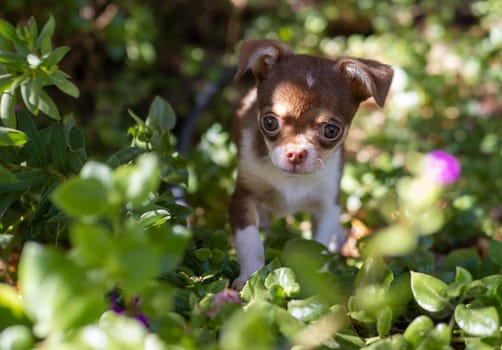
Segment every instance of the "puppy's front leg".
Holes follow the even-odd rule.
[[[340,223],[341,208],[338,204],[334,203],[323,209],[322,212],[314,215],[316,219],[315,232],[314,239],[328,247],[329,251],[336,252],[340,251],[345,240],[345,232]]]
[[[235,191],[230,200],[229,207],[229,219],[232,231],[235,233],[234,242],[237,254],[237,258],[240,265],[240,276],[233,282],[232,287],[237,290],[241,290],[245,283],[253,273],[264,266],[264,247],[259,235],[259,219],[257,203],[250,192],[241,187],[237,186]]]

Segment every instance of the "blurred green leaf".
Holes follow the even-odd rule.
[[[502,268],[502,242],[492,239],[490,242],[488,253],[489,258],[495,263],[499,266],[501,266]]]
[[[25,144],[28,140],[27,135],[23,132],[16,129],[7,128],[3,127],[0,127],[0,147],[3,146],[10,146],[21,145]]]
[[[266,316],[268,312],[266,310],[271,308],[267,304],[257,303],[253,303],[245,311],[241,310],[237,310],[225,324],[222,330],[220,341],[221,350],[233,350],[237,349],[244,350],[269,350],[274,348],[274,336],[273,329],[268,321]]]
[[[106,267],[109,262],[110,254],[114,254],[114,246],[111,232],[100,226],[81,223],[74,224],[70,231],[70,235],[73,246],[72,256],[77,263],[86,266],[93,268],[97,267],[101,268]]]
[[[51,69],[60,62],[70,49],[69,47],[63,46],[64,47],[59,47],[50,52],[46,54],[42,57],[42,64],[50,70]]]
[[[411,271],[411,289],[416,302],[425,310],[431,312],[439,312],[448,306],[447,292],[448,286],[442,281],[432,276],[425,274]]]
[[[376,312],[377,320],[377,331],[380,337],[384,337],[388,335],[390,330],[392,326],[392,321],[393,315],[391,307],[387,305],[381,309]]]
[[[154,128],[162,130],[170,130],[174,128],[176,121],[176,117],[174,112],[169,102],[159,96],[156,96],[151,104],[146,122],[146,124]]]
[[[14,324],[27,324],[28,321],[25,315],[23,306],[22,301],[16,289],[9,285],[0,282],[0,330],[2,330],[8,326]]]
[[[268,289],[271,289],[275,286],[279,286],[284,293],[285,297],[292,297],[297,296],[300,290],[300,286],[298,284],[295,280],[294,272],[289,268],[282,267],[274,270],[266,277],[264,286]]]
[[[39,337],[45,337],[54,332],[69,330],[75,327],[96,321],[105,308],[100,290],[91,285],[87,279],[84,271],[70,260],[60,253],[36,243],[27,243],[24,248],[19,268],[20,283],[23,287],[23,304],[27,313],[34,322],[34,332]]]
[[[117,169],[114,173],[114,181],[119,187],[117,190],[122,192],[135,208],[136,207],[141,206],[146,201],[147,201],[151,193],[157,190],[160,182],[158,161],[155,155],[151,154],[144,154],[144,155],[139,156],[135,165],[123,166]]]
[[[33,186],[37,186],[41,184],[49,178],[48,173],[43,170],[28,170],[30,171],[25,171],[13,173],[11,174],[15,175],[18,181],[0,185],[0,193],[6,193],[10,192],[23,191]]]
[[[107,211],[107,194],[106,189],[99,180],[92,178],[82,179],[84,178],[74,178],[64,182],[64,183],[55,190],[52,196],[53,203],[69,215],[78,216],[95,216],[104,215]]]
[[[2,166],[0,164],[0,185],[6,185],[13,184],[19,182],[19,180],[10,172]]]
[[[388,268],[383,259],[380,257],[375,256],[366,258],[356,277],[355,284],[357,288],[376,284],[384,286],[388,288],[392,282],[394,278],[392,271]]]
[[[4,92],[0,94],[0,119],[4,126],[11,128],[16,128],[16,118],[14,110],[15,104],[15,97],[14,93],[15,91],[11,89]]]
[[[46,54],[52,50],[51,39],[54,33],[55,27],[55,23],[54,16],[50,15],[49,19],[41,30],[36,42],[35,49],[40,51],[42,55]]]
[[[120,166],[128,163],[136,158],[140,155],[146,152],[143,148],[132,146],[134,147],[127,147],[120,150],[111,156],[107,159],[106,163],[113,168],[116,168]]]
[[[329,311],[329,307],[324,300],[323,300],[318,296],[314,296],[301,300],[291,300],[287,305],[288,310],[291,315],[297,319],[303,322],[311,322],[319,319]]]
[[[1,36],[10,41],[19,43],[20,41],[17,35],[16,30],[10,23],[2,19],[0,19],[0,36]]]
[[[459,304],[455,309],[454,316],[456,322],[461,329],[471,336],[490,337],[499,334],[499,316],[496,307],[469,308],[462,304]]]
[[[424,315],[420,315],[413,320],[407,327],[403,335],[407,342],[411,344],[414,348],[418,348],[418,346],[424,338],[434,327],[434,323],[429,317]]]
[[[14,325],[4,329],[0,334],[0,349],[19,350],[28,350],[33,348],[35,340],[32,333],[28,327],[21,325]]]

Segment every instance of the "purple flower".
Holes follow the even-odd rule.
[[[220,309],[223,304],[234,303],[240,304],[241,300],[238,294],[235,290],[229,289],[225,289],[214,296],[214,306],[210,309],[206,311],[206,315],[211,318],[215,318],[218,314]]]
[[[111,303],[110,308],[113,311],[118,314],[124,314],[133,317],[140,322],[147,328],[149,328],[149,321],[147,316],[141,312],[141,299],[136,296],[132,299],[128,308],[124,305],[120,295],[115,291],[110,292],[110,299]]]
[[[425,157],[422,170],[425,175],[435,180],[440,184],[444,185],[448,185],[456,181],[460,175],[461,169],[460,163],[457,158],[450,154],[444,151],[440,150],[434,150],[427,154]]]

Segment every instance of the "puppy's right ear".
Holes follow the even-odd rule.
[[[234,81],[238,81],[247,70],[251,69],[257,80],[262,79],[267,73],[270,67],[276,63],[281,57],[287,56],[293,53],[290,47],[276,40],[266,39],[255,39],[244,41],[241,45],[239,53],[239,61],[237,71],[234,78]]]

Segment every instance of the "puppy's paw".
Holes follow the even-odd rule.
[[[237,291],[241,291],[243,288],[248,279],[249,278],[242,277],[240,276],[234,280],[231,285],[231,288]]]

